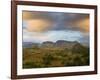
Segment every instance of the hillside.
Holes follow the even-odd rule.
[[[32,43],[29,47],[29,43],[27,47],[23,47],[23,68],[37,68],[52,67],[57,67],[72,66],[80,66],[89,65],[89,48],[85,46],[84,46],[76,41],[71,41],[59,40],[55,42],[53,42],[47,41],[40,44],[38,44]]]

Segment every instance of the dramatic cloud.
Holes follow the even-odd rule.
[[[53,29],[53,21],[52,20],[54,19],[50,19],[53,17],[51,17],[45,13],[44,15],[44,13],[36,12],[25,12],[27,11],[23,12],[23,27],[30,31],[34,31],[37,32],[35,31],[40,32],[47,31],[51,29],[52,27]]]
[[[87,19],[83,19],[75,23],[80,29],[81,30],[86,31],[84,32],[89,32],[89,18],[85,18]]]
[[[27,26],[29,27],[26,27],[27,30],[33,32],[41,32],[46,31],[46,30],[51,28],[52,25],[50,21],[42,19],[32,19],[27,21]]]
[[[76,31],[74,30],[78,31],[81,30],[79,31],[87,32],[89,29],[89,15],[87,14],[81,14],[75,13],[77,14],[73,13],[64,13],[50,12],[30,12],[24,11],[23,14],[23,21],[33,20],[37,20],[38,19],[43,20],[42,23],[44,21],[46,24],[47,26],[47,24],[51,26],[49,26],[44,28],[48,28],[45,30],[66,30],[64,29],[69,30],[73,30]],[[32,25],[33,27],[34,28],[35,28],[34,24],[30,24],[27,22],[28,25]],[[48,27],[52,27],[52,29],[50,28]],[[51,22],[51,25],[50,24]]]
[[[31,14],[33,13],[27,11],[23,11],[23,15],[22,13],[23,17],[22,15],[23,19],[24,20],[32,19],[32,16],[35,14]]]
[[[47,12],[31,11],[23,11],[23,34],[24,32],[23,36],[23,40],[25,41],[40,42],[48,40],[53,41],[60,40],[60,39],[73,41],[76,40],[80,42],[89,44],[89,14],[84,14],[74,13],[70,13],[54,12]]]

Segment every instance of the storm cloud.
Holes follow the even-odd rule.
[[[30,33],[31,32],[38,33],[36,34],[41,33],[41,34],[43,33],[47,33],[45,34],[49,36],[49,34],[46,34],[49,32],[51,35],[51,31],[54,35],[56,34],[56,35],[56,36],[52,36],[54,37],[57,38],[59,37],[56,37],[57,35],[56,33],[58,33],[57,31],[61,32],[63,31],[65,32],[61,35],[64,36],[60,38],[68,40],[74,39],[72,40],[79,40],[77,41],[82,42],[89,43],[89,14],[74,13],[54,12],[48,12],[32,11],[23,11],[23,29]],[[67,35],[63,35],[66,34],[70,34],[69,36]],[[44,34],[40,36],[41,38]],[[77,37],[76,37],[77,35],[81,35]],[[78,34],[74,34],[75,33],[80,33]],[[72,31],[74,33],[72,34]],[[74,35],[75,36],[71,36],[73,35]],[[35,34],[34,36],[36,36]],[[72,37],[69,37],[70,36]],[[71,39],[68,39],[69,38]]]
[[[88,30],[89,26],[89,14],[85,14],[73,13],[64,13],[58,12],[60,13],[54,12],[31,12],[23,11],[24,15],[23,13],[23,19],[24,21],[35,20],[44,20],[49,22],[53,25],[51,25],[45,28],[48,28],[44,30],[72,30],[87,32],[89,29]]]

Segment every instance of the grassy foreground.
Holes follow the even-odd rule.
[[[30,48],[23,48],[23,68],[38,68],[53,67],[57,67],[72,66],[82,66],[89,65],[89,48],[85,47],[74,47],[71,49],[70,50],[66,48],[62,48],[52,47],[48,48],[38,47],[32,47]]]

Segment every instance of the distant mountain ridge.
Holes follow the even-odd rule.
[[[54,47],[63,48],[71,49],[76,46],[75,45],[79,46],[77,47],[82,47],[84,46],[80,43],[76,41],[69,41],[63,40],[59,40],[55,42],[49,41],[42,42],[41,44],[37,43],[27,42],[23,42],[23,47],[30,47],[28,48],[37,46],[40,47],[49,48]]]
[[[67,41],[63,40],[59,40],[55,42],[56,43],[49,41],[44,42],[40,45],[43,47],[53,47],[66,48],[71,49],[74,45],[78,45],[81,46],[81,44],[76,41]]]
[[[33,46],[33,45],[36,46],[39,44],[37,43],[28,42],[24,42],[22,43],[23,47],[29,47],[29,48]]]

